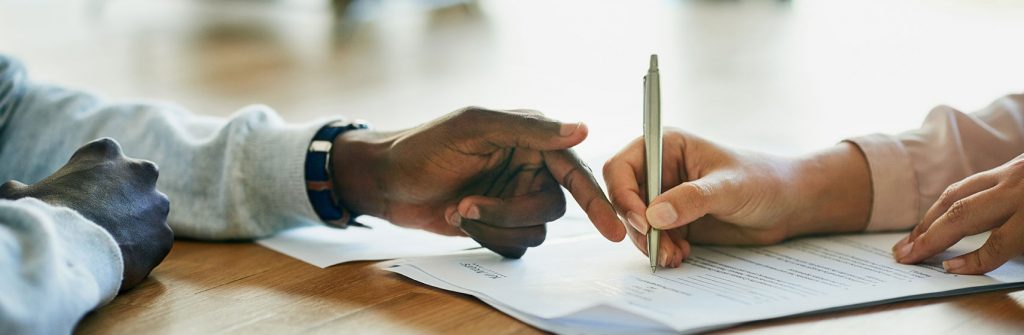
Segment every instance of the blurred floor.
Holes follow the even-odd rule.
[[[35,79],[88,89],[113,98],[143,97],[174,101],[203,114],[226,115],[245,104],[262,103],[274,107],[289,120],[299,122],[335,114],[368,119],[381,129],[410,127],[465,105],[537,109],[564,121],[587,121],[593,138],[579,149],[588,157],[610,153],[641,133],[641,80],[649,53],[661,55],[665,122],[731,144],[789,154],[829,145],[846,136],[878,131],[892,132],[917,126],[931,107],[945,103],[971,111],[1006,93],[1024,91],[1023,3],[1011,1],[918,1],[848,0],[780,1],[590,1],[492,0],[437,6],[418,0],[359,0],[340,24],[333,15],[329,0],[232,1],[52,0],[0,0],[0,51],[23,59]]]

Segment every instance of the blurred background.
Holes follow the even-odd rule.
[[[1005,94],[1024,90],[1024,1],[806,0],[656,1],[428,0],[0,0],[0,52],[22,59],[34,80],[85,89],[113,99],[145,98],[172,101],[199,113],[226,116],[246,104],[261,103],[277,109],[288,121],[303,122],[338,114],[367,119],[380,129],[408,128],[469,104],[497,108],[532,108],[564,121],[586,121],[592,138],[577,149],[595,165],[641,133],[642,80],[650,53],[660,54],[665,123],[732,145],[784,154],[796,154],[833,144],[844,137],[873,132],[896,132],[918,126],[931,107],[944,103],[970,112]]]

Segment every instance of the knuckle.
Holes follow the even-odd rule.
[[[629,195],[629,191],[621,190],[609,190],[609,200],[613,205],[618,212],[624,209],[620,208],[624,201]]]
[[[953,223],[958,223],[964,221],[969,216],[970,212],[970,206],[968,201],[962,200],[958,200],[953,202],[949,209],[946,213],[947,220]]]
[[[94,141],[91,144],[96,147],[99,152],[104,153],[110,156],[116,156],[121,154],[121,148],[119,144],[113,139],[108,137],[104,137]]]
[[[539,225],[535,232],[530,233],[524,244],[530,247],[536,247],[541,245],[545,241],[546,237],[546,225]]]
[[[170,210],[170,200],[165,194],[161,192],[157,192],[158,200],[158,208],[160,209],[162,216],[165,222]]]
[[[1011,177],[1015,177],[1017,179],[1024,178],[1024,160],[1020,159],[1015,159],[1007,163],[1005,167]]]
[[[978,263],[978,268],[985,272],[993,270],[1002,264],[1000,251],[1002,247],[997,244],[993,244],[991,245],[987,245],[978,250],[978,255],[977,259]]]
[[[154,163],[150,161],[146,160],[138,160],[130,162],[133,169],[138,175],[142,177],[144,181],[148,184],[155,184],[158,178],[159,174],[159,167]]]
[[[8,198],[12,198],[16,194],[17,194],[19,190],[26,186],[14,180],[10,180],[0,185],[0,197]]]
[[[566,213],[567,207],[567,202],[563,194],[558,194],[558,197],[554,201],[554,205],[550,207],[552,207],[552,214],[549,221],[552,221],[561,217]]]
[[[516,247],[494,246],[488,246],[487,248],[497,253],[506,258],[513,259],[518,259],[522,257],[526,252],[528,248],[522,247]]]
[[[602,169],[602,173],[604,177],[607,180],[613,173],[615,169],[616,160],[613,158],[608,160],[603,164]]]
[[[122,156],[121,146],[114,140],[108,137],[103,138],[97,139],[85,144],[76,151],[72,158],[86,158],[109,159],[116,159]]]
[[[1012,236],[1008,236],[997,230],[992,233],[982,247],[976,251],[976,259],[979,272],[988,272],[994,270],[999,267],[1011,258],[1015,252],[1011,242]]]
[[[692,204],[696,208],[704,208],[706,204],[707,200],[707,195],[711,193],[710,186],[703,183],[691,182],[691,183],[684,184],[688,186],[687,199],[685,199],[687,202]]]
[[[102,148],[112,149],[119,148],[119,146],[117,142],[111,138],[107,137],[103,137],[93,141],[92,144]]]
[[[574,166],[560,178],[560,184],[564,187],[569,190],[574,190],[576,187],[575,183],[583,167],[577,165]]]
[[[939,205],[944,208],[947,208],[951,206],[958,200],[956,196],[958,192],[961,187],[961,182],[956,182],[945,189],[940,195],[938,201]]]
[[[912,230],[910,236],[912,241],[914,239],[926,232],[930,225],[926,223],[922,222],[915,226]]]
[[[668,128],[664,133],[663,138],[665,147],[674,148],[680,148],[685,144],[687,135],[684,131],[676,128]]]
[[[1000,184],[995,187],[1003,188],[1004,186],[1013,192],[1017,192],[1024,191],[1024,172],[1018,168],[1017,171],[1012,171],[1002,180],[998,183]],[[1024,161],[1015,161],[1014,164],[1024,164]]]
[[[504,222],[507,224],[514,225],[518,224],[535,225],[542,224],[556,220],[564,215],[567,209],[567,203],[564,194],[552,192],[547,198],[547,204],[535,210],[527,209],[518,222]]]
[[[460,118],[467,119],[471,119],[475,120],[491,116],[497,112],[482,107],[476,106],[470,106],[461,109],[456,112],[456,116]]]

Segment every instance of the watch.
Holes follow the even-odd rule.
[[[332,160],[331,154],[334,141],[338,136],[348,131],[362,129],[368,129],[369,125],[365,121],[357,120],[352,121],[340,120],[328,124],[317,131],[308,147],[305,164],[305,174],[307,193],[311,204],[318,217],[326,224],[341,228],[351,225],[362,226],[354,220],[350,212],[340,202],[335,191],[331,172]]]

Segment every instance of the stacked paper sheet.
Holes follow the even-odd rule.
[[[1024,257],[1020,257],[986,276],[962,276],[946,274],[936,262],[915,266],[901,265],[892,260],[889,249],[903,234],[837,236],[796,240],[781,245],[753,248],[697,247],[681,268],[660,270],[652,275],[643,255],[627,244],[613,244],[595,235],[548,244],[531,251],[521,260],[507,260],[485,251],[469,251],[439,256],[405,259],[382,263],[382,267],[428,285],[474,296],[502,311],[536,327],[559,333],[670,333],[706,331],[751,321],[903,300],[950,295],[1024,286]],[[981,245],[985,236],[974,236],[960,243],[942,257],[967,252]]]
[[[352,261],[381,260],[400,258],[443,254],[470,249],[479,248],[479,244],[470,238],[438,235],[421,230],[399,227],[380,219],[369,217],[364,217],[359,220],[368,227],[350,227],[346,229],[340,229],[323,226],[311,226],[288,230],[271,237],[259,240],[258,244],[321,268]],[[556,241],[563,238],[592,234],[597,231],[581,212],[577,213],[570,212],[566,217],[547,225],[547,241]]]

